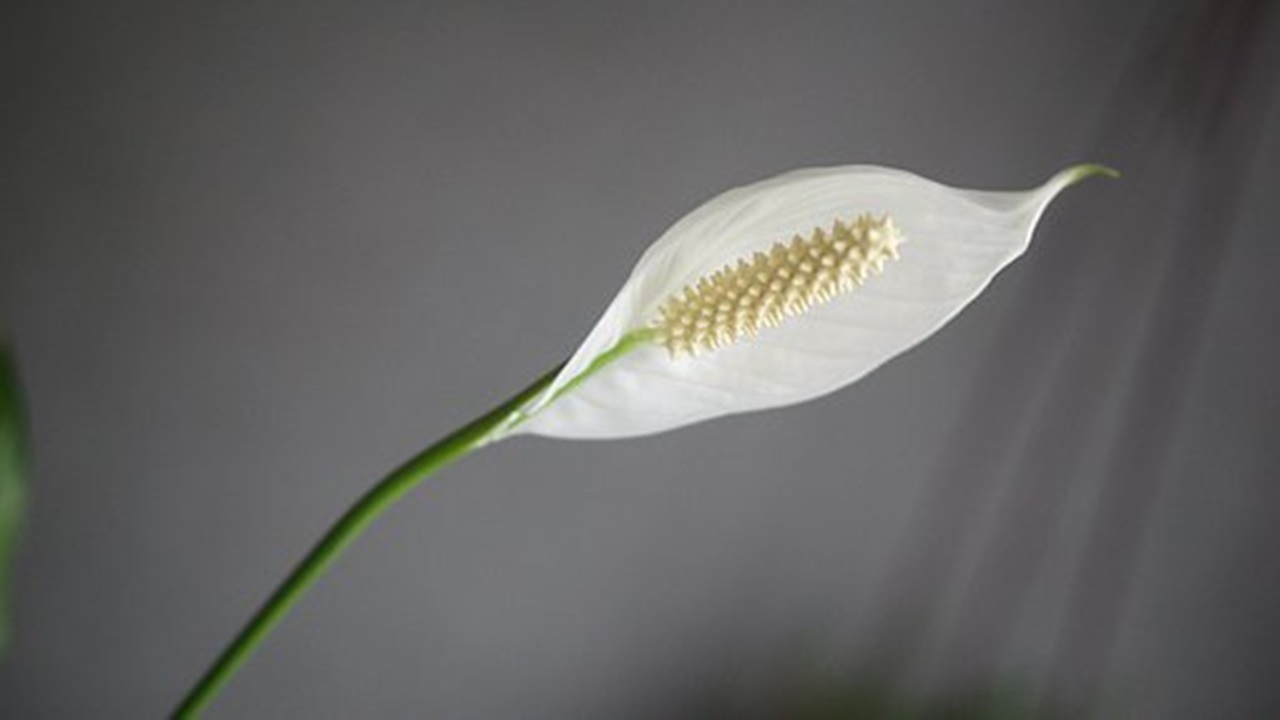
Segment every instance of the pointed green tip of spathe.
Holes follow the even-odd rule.
[[[1074,184],[1093,176],[1101,176],[1113,179],[1117,179],[1121,177],[1121,173],[1115,169],[1104,165],[1091,163],[1087,163],[1074,166],[1066,170],[1063,174],[1067,185]]]

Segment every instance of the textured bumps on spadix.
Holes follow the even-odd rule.
[[[851,222],[836,220],[830,230],[816,228],[807,236],[795,235],[789,243],[777,242],[765,252],[757,251],[751,256],[726,265],[666,299],[652,325],[657,340],[674,357],[702,354],[755,336],[763,329],[772,327],[856,288],[868,279],[883,272],[885,261],[899,258],[898,247],[905,239],[888,215],[877,218],[865,213]]]

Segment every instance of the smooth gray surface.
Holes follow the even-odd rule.
[[[1026,187],[1081,159],[1123,163],[1144,134],[1124,118],[1164,116],[1135,96],[1108,146],[1099,148],[1097,128],[1152,16],[1146,3],[955,3],[286,3],[26,4],[1,18],[0,320],[15,340],[31,395],[36,464],[33,515],[18,578],[18,648],[0,669],[0,718],[156,717],[165,713],[328,522],[385,469],[519,387],[574,348],[646,245],[682,213],[719,190],[796,166],[875,161],[968,186]],[[1000,362],[1055,367],[1037,348],[1054,346],[1066,330],[1033,314],[1082,297],[1033,294],[1087,232],[1112,246],[1174,234],[1195,188],[1177,134],[1119,183],[1082,185],[1050,209],[1031,251],[949,328],[853,388],[816,402],[635,441],[589,444],[519,439],[473,457],[407,501],[354,548],[232,683],[211,717],[651,718],[708,715],[707,707],[749,707],[801,667],[856,667],[873,652],[896,546],[905,541],[950,428],[990,421],[965,395],[1003,321],[1033,313],[1026,337]],[[1280,529],[1278,251],[1280,147],[1269,130],[1246,173],[1229,255],[1186,390],[1186,401],[1123,616],[1106,690],[1147,718],[1280,717]],[[1030,579],[992,672],[1051,687],[1050,651],[1100,475],[1089,460],[1060,504],[1047,557]],[[910,682],[927,692],[964,679],[965,658],[944,650],[963,622],[967,559],[957,566]],[[1132,367],[1137,329],[1095,352],[1120,362],[1070,384],[1107,407]],[[1090,458],[1116,433],[1110,414],[1078,432]],[[1141,288],[1162,272],[1157,260],[1141,253],[1121,267]],[[1086,326],[1142,314],[1130,296],[1083,320]],[[1000,516],[985,503],[964,537],[976,549]],[[1243,105],[1274,119],[1275,73]],[[1084,277],[1113,266],[1105,252],[1070,270]]]

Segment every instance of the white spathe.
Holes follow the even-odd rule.
[[[932,334],[975,298],[1001,269],[1024,252],[1044,208],[1063,188],[1088,175],[1111,172],[1098,166],[1080,166],[1063,171],[1038,188],[1022,192],[990,192],[952,188],[898,169],[854,165],[794,171],[720,194],[680,220],[644,253],[625,285],[553,383],[526,411],[531,417],[512,432],[567,438],[601,439],[637,436],[664,431],[719,416],[793,404],[832,392],[855,381]],[[673,358],[657,343],[646,343],[608,364],[550,403],[556,392],[630,332],[650,326],[665,299],[709,273],[769,246],[864,213],[890,216],[905,238],[900,257],[858,288],[743,342],[695,357]]]

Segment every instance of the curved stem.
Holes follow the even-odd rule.
[[[499,439],[531,417],[523,409],[553,383],[563,368],[562,363],[541,377],[524,390],[494,409],[426,449],[390,473],[365,494],[333,525],[247,623],[187,695],[173,714],[174,719],[196,718],[202,712],[304,594],[327,570],[346,548],[368,528],[379,516],[430,475],[491,441]],[[638,329],[625,336],[614,346],[593,360],[584,370],[561,387],[542,407],[554,402],[594,373],[652,339],[652,332]]]
[[[560,371],[562,365],[550,371],[514,397],[423,451],[390,473],[357,501],[329,530],[261,607],[191,690],[174,713],[175,718],[196,718],[201,713],[303,595],[325,572],[344,550],[379,516],[427,477],[485,444],[491,437],[492,433],[551,383]]]

